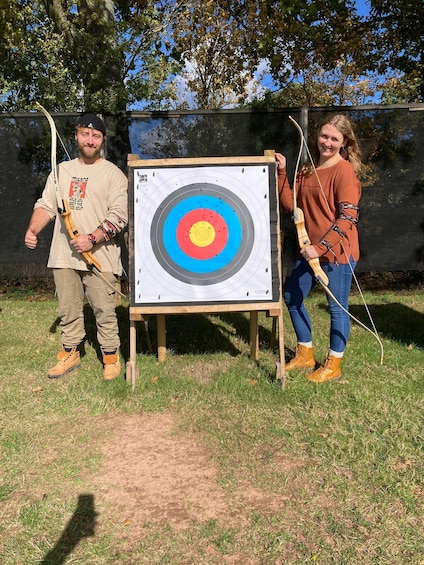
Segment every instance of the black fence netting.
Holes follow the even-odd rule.
[[[338,111],[347,114],[353,121],[366,168],[360,205],[360,223],[361,258],[356,269],[361,272],[410,271],[424,270],[424,104],[406,106],[379,106],[267,110],[233,110],[184,112],[132,113],[104,117],[107,128],[106,157],[126,171],[128,153],[136,154],[142,159],[250,156],[263,155],[265,150],[272,149],[285,154],[288,161],[289,173],[293,174],[300,141],[298,133],[288,117],[292,116],[312,138],[322,118],[329,112]],[[34,203],[41,193],[51,166],[51,136],[48,122],[41,113],[0,114],[0,190],[2,217],[0,228],[2,247],[0,270],[2,276],[34,276],[47,274],[46,265],[50,243],[51,227],[42,232],[37,250],[25,249],[23,239]],[[74,128],[76,114],[54,114],[54,118],[60,138],[57,145],[57,161],[75,157]],[[283,264],[290,265],[293,261],[296,245],[294,228],[289,217],[282,217],[284,244]]]

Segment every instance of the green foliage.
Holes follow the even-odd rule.
[[[1,107],[6,111],[32,110],[36,100],[41,100],[49,110],[119,112],[127,109],[214,108],[245,104],[253,100],[263,106],[281,104],[286,106],[309,105],[360,104],[376,96],[383,102],[418,102],[424,100],[423,46],[422,42],[424,19],[422,3],[409,0],[371,0],[369,16],[359,16],[354,0],[321,0],[304,2],[299,0],[178,0],[122,0],[118,2],[95,0],[51,0],[44,2],[37,0],[2,1],[0,5],[0,46],[3,56],[0,66]],[[268,89],[278,93],[265,96],[259,82],[264,73],[273,84]]]
[[[389,69],[397,69],[400,73],[400,78],[398,86],[400,90],[396,95],[393,88],[394,84],[390,84],[388,98],[400,102],[424,102],[424,46],[423,42],[424,32],[424,3],[411,0],[371,0],[371,13],[368,22],[369,29],[373,31],[376,52],[379,57],[379,70],[384,73]]]
[[[14,11],[3,7],[2,12],[7,23],[0,33],[0,41],[4,49],[0,87],[3,97],[2,105],[5,110],[17,110],[33,109],[36,100],[41,100],[49,110],[71,111],[89,109],[93,111],[118,111],[126,108],[131,99],[143,100],[146,95],[149,101],[157,96],[152,85],[157,86],[159,100],[165,96],[163,86],[159,86],[168,76],[173,67],[169,65],[160,49],[160,34],[163,28],[163,14],[155,8],[155,2],[105,2],[96,0],[72,2],[56,0],[50,2],[26,1],[14,1]]]

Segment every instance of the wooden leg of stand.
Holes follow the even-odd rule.
[[[285,360],[284,339],[283,316],[282,311],[278,317],[278,332],[279,354],[279,361],[277,362],[276,373],[276,379],[281,381],[281,388],[283,389],[285,388],[287,375],[285,368]]]
[[[144,326],[144,331],[145,333],[148,350],[151,353],[153,353],[152,343],[151,340],[149,328],[149,316],[142,316],[142,320],[141,320]]]
[[[275,346],[276,342],[277,328],[277,318],[274,316],[272,319],[272,329],[270,343],[270,349],[272,350]]]
[[[157,327],[158,349],[158,362],[165,362],[166,350],[166,331],[165,314],[157,314]]]
[[[136,326],[135,321],[130,319],[129,324],[129,338],[130,356],[129,360],[126,365],[126,380],[131,382],[131,386],[133,391],[135,389],[136,375]]]
[[[259,355],[259,343],[258,320],[258,311],[250,311],[250,337],[251,355],[252,359],[257,360]]]

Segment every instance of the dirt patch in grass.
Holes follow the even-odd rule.
[[[114,514],[101,517],[99,524],[104,520],[127,526],[127,536],[138,540],[144,529],[152,525],[162,526],[170,525],[174,531],[188,528],[194,524],[214,520],[246,526],[248,514],[255,510],[264,515],[281,510],[287,500],[286,496],[261,492],[244,479],[235,491],[230,492],[220,485],[218,470],[207,449],[191,434],[178,431],[173,417],[169,414],[145,415],[119,415],[104,422],[112,432],[102,448],[104,458],[102,469],[94,479],[97,487],[96,500]],[[299,460],[294,465],[299,466]]]

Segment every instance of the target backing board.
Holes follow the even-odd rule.
[[[280,289],[276,237],[279,232],[276,190],[275,161],[271,158],[263,162],[228,162],[213,164],[192,165],[191,160],[178,159],[178,166],[169,165],[174,160],[154,161],[139,161],[130,165],[129,178],[130,220],[130,281],[132,306],[165,305],[260,303],[278,302]]]

